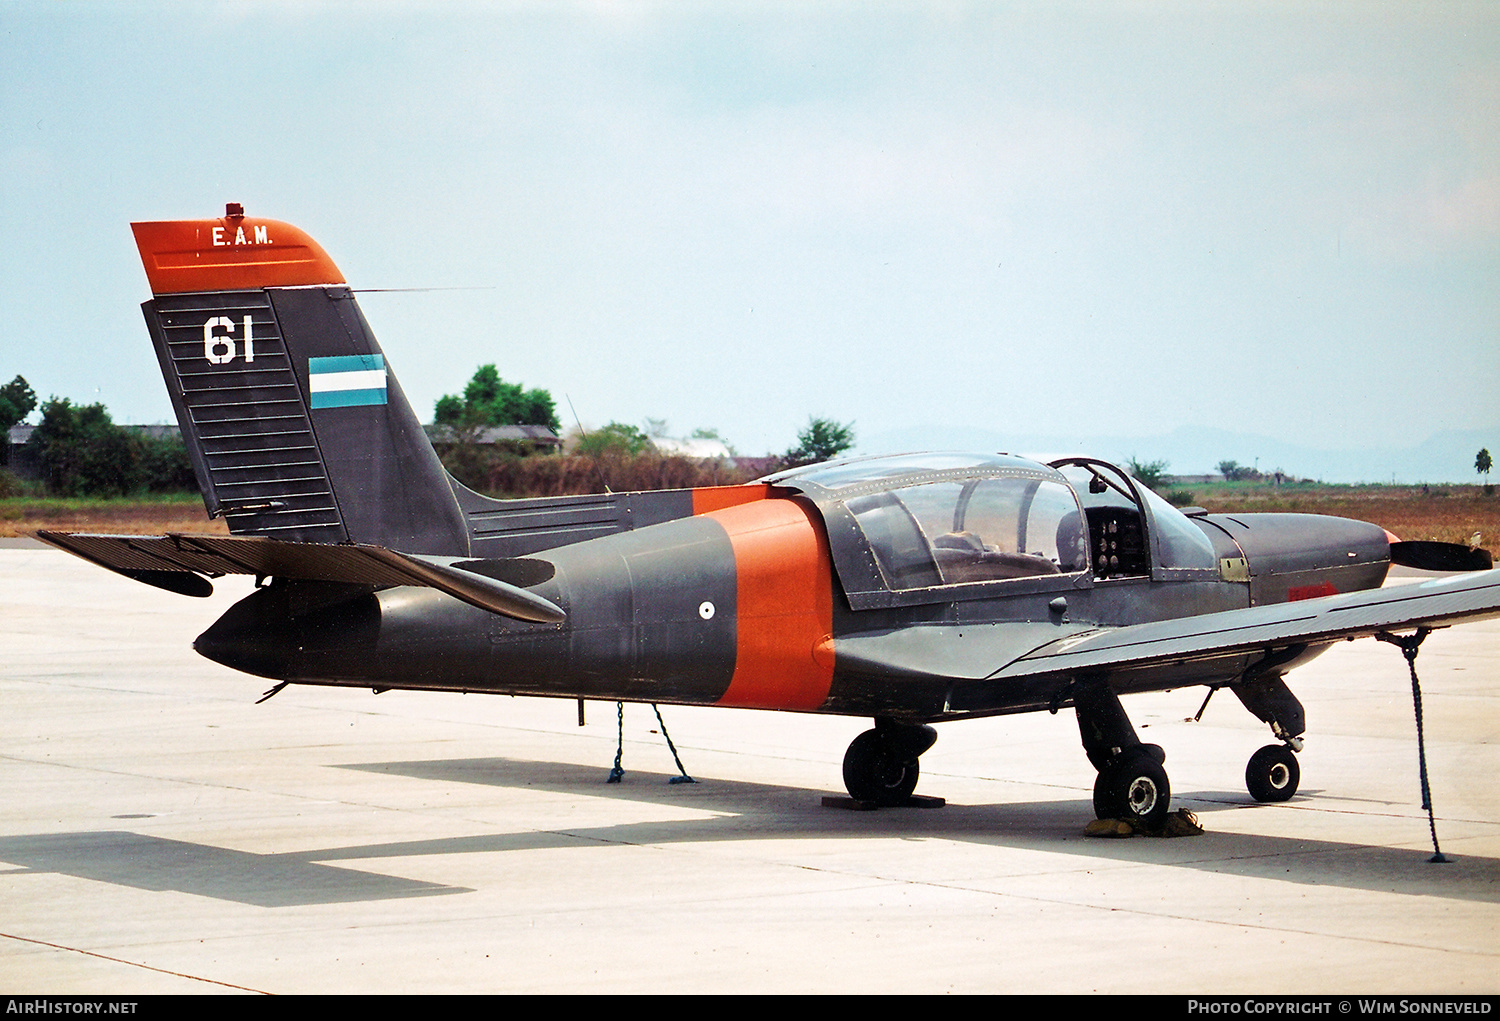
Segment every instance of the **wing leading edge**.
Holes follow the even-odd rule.
[[[1488,571],[1379,589],[1087,632],[1053,640],[993,670],[990,679],[1144,666],[1171,661],[1207,658],[1299,644],[1314,645],[1408,628],[1445,626],[1453,623],[1500,617],[1500,571]]]
[[[1258,658],[1299,646],[1310,647],[1397,630],[1500,617],[1500,571],[1489,571],[1386,588],[1111,628],[1078,623],[1013,622],[963,625],[922,625],[841,636],[836,645],[839,669],[886,682],[948,682],[947,712],[1015,711],[1047,703],[1070,679],[1084,674],[1116,675],[1133,691],[1161,686],[1161,678],[1196,684],[1220,672],[1238,673]]]

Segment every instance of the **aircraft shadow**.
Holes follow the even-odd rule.
[[[437,781],[529,788],[570,795],[584,794],[716,812],[712,818],[643,822],[556,832],[530,831],[321,849],[302,854],[318,861],[568,847],[584,842],[643,844],[729,840],[887,836],[905,838],[936,838],[1134,863],[1168,865],[1248,878],[1492,903],[1500,902],[1500,859],[1450,854],[1454,865],[1428,865],[1429,851],[1287,837],[1211,831],[1192,838],[1111,840],[1086,837],[1082,829],[1094,815],[1087,799],[948,806],[933,810],[910,808],[855,811],[824,807],[820,791],[766,784],[712,779],[691,785],[669,785],[670,774],[629,769],[622,784],[604,784],[605,769],[574,765],[493,758],[349,764],[344,768]],[[1202,817],[1233,810],[1276,811],[1291,807],[1246,805],[1243,792],[1203,792],[1184,795],[1177,803]],[[1426,827],[1415,819],[1413,837],[1425,836]]]
[[[691,785],[669,785],[669,773],[628,769],[623,784],[604,784],[607,771],[598,767],[493,758],[353,764],[341,768],[444,782],[513,787],[695,809],[712,815],[696,818],[325,847],[273,854],[262,854],[117,830],[0,836],[0,861],[19,867],[1,870],[7,876],[43,871],[148,891],[174,891],[266,908],[346,903],[465,893],[472,889],[365,872],[326,863],[374,859],[570,848],[591,844],[636,845],[805,838],[864,838],[941,839],[1131,863],[1165,865],[1249,878],[1492,903],[1500,901],[1500,860],[1460,854],[1451,866],[1427,866],[1426,851],[1212,830],[1197,838],[1106,840],[1085,837],[1081,831],[1093,812],[1086,798],[854,812],[822,806],[823,793],[805,788],[713,779]],[[1180,799],[1201,816],[1247,808],[1239,793],[1199,792]]]
[[[467,888],[453,887],[323,865],[304,854],[259,854],[123,831],[88,831],[0,837],[0,860],[23,867],[5,873],[48,872],[149,891],[174,891],[267,908],[341,903],[471,892]]]

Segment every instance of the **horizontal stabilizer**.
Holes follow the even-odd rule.
[[[516,619],[541,623],[559,623],[567,619],[564,611],[550,601],[519,586],[453,565],[445,558],[411,555],[372,545],[289,542],[264,537],[176,534],[159,536],[107,535],[39,531],[36,537],[98,565],[149,584],[190,595],[209,595],[208,578],[237,574],[366,585],[377,588],[403,585],[431,587],[484,610]],[[463,561],[479,565],[487,562]]]

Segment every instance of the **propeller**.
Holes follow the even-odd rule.
[[[1424,570],[1453,572],[1490,570],[1493,566],[1493,558],[1488,550],[1463,544],[1431,541],[1392,541],[1390,545],[1390,560],[1392,564]]]

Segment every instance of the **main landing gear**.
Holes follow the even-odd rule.
[[[1170,812],[1170,785],[1163,766],[1165,753],[1159,746],[1140,742],[1116,695],[1103,680],[1080,684],[1074,689],[1073,698],[1083,745],[1090,761],[1099,770],[1093,793],[1093,804],[1097,818],[1122,820],[1144,829],[1155,830],[1162,826]]]
[[[1161,746],[1140,742],[1115,693],[1103,679],[1076,683],[1071,695],[1085,752],[1098,773],[1093,791],[1093,805],[1097,818],[1122,820],[1144,830],[1160,830],[1170,814],[1171,785],[1164,767],[1165,754]],[[888,807],[910,804],[919,778],[919,757],[935,743],[938,733],[932,726],[908,724],[878,716],[874,729],[863,732],[850,745],[843,760],[843,777],[850,797],[861,804]],[[1264,746],[1250,758],[1245,775],[1248,792],[1259,802],[1283,802],[1296,795],[1301,773],[1296,756],[1305,727],[1303,708],[1278,675],[1261,674],[1231,686],[1249,710],[1268,724],[1282,743]]]
[[[1122,819],[1150,829],[1160,828],[1169,813],[1170,785],[1159,755],[1165,759],[1160,746],[1144,745],[1123,752],[1100,769],[1093,791],[1093,804],[1096,816],[1101,819]]]
[[[918,757],[937,740],[937,731],[932,726],[903,724],[886,718],[875,718],[875,729],[861,733],[849,746],[843,762],[843,777],[849,794],[856,802],[891,807],[908,804],[919,779]]]

